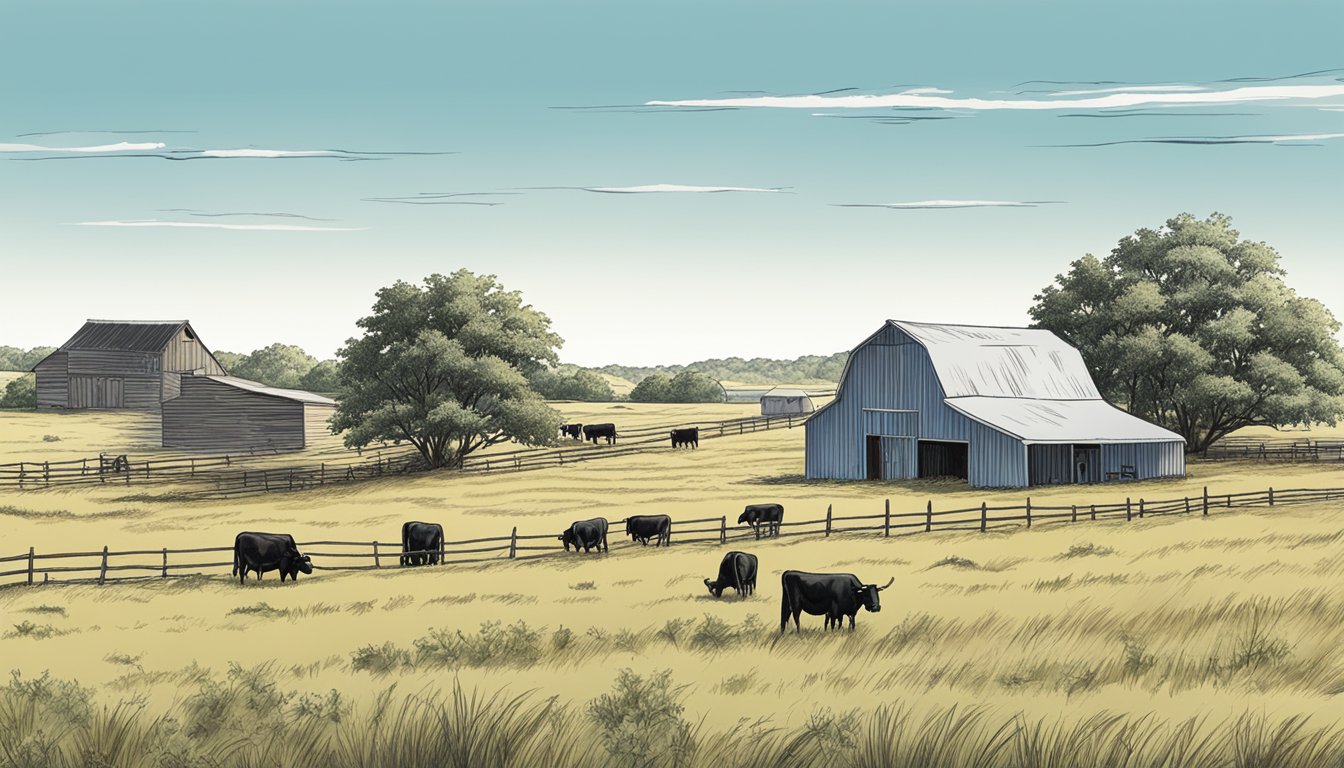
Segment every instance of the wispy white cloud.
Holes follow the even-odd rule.
[[[149,227],[213,229],[248,231],[326,232],[346,232],[367,230],[367,227],[332,227],[282,224],[234,224],[176,221],[152,219],[148,220],[117,220],[76,222],[77,226],[120,227]]]
[[[16,153],[23,152],[35,152],[100,153],[130,151],[148,151],[166,148],[166,144],[154,142],[131,143],[126,141],[114,144],[78,147],[52,147],[30,144],[0,144],[0,152]]]
[[[837,207],[853,207],[899,209],[951,209],[974,208],[1032,208],[1050,204],[1060,204],[1065,201],[1007,201],[985,200],[925,200],[921,201],[894,203],[873,203],[833,204]]]
[[[1217,145],[1265,144],[1286,145],[1303,144],[1344,138],[1344,133],[1321,133],[1311,134],[1259,135],[1235,136],[1181,136],[1118,140],[1104,142],[1050,145],[1058,147],[1099,147],[1129,144]]]
[[[722,186],[700,186],[669,184],[646,185],[621,187],[580,187],[574,188],[589,192],[623,194],[658,193],[725,193],[730,192],[753,193],[780,193],[786,188],[765,188]]]
[[[755,96],[701,99],[648,101],[645,105],[653,107],[741,107],[803,109],[842,109],[917,108],[983,110],[1023,110],[1102,109],[1157,105],[1190,105],[1309,100],[1344,95],[1344,83],[1249,86],[1185,92],[1155,91],[1141,86],[1084,98],[1013,99],[958,98],[932,93],[925,89],[908,90],[891,94],[871,94],[779,96]]]
[[[332,150],[276,150],[249,148],[241,148],[239,149],[223,149],[203,150],[198,154],[203,157],[230,158],[272,158],[295,157],[336,156],[349,153]]]

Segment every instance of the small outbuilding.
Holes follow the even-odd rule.
[[[179,392],[162,405],[162,443],[164,447],[215,453],[299,450],[332,439],[328,423],[334,414],[336,402],[332,399],[308,392],[271,387],[252,381],[235,377],[212,375],[188,375],[181,377]]]
[[[815,409],[813,402],[804,390],[776,387],[763,395],[760,400],[762,416],[776,416],[805,415],[813,413]]]
[[[806,423],[806,475],[807,479],[894,480],[950,476],[967,480],[971,486],[1010,487],[1185,476],[1185,441],[1179,435],[1115,407],[1103,399],[1078,350],[1047,330],[916,323],[890,320],[853,350],[849,357],[835,399],[817,411]]]

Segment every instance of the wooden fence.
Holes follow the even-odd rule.
[[[1152,500],[1127,498],[1124,502],[1077,505],[1040,505],[1028,498],[1023,506],[981,505],[954,509],[936,509],[931,499],[922,510],[892,512],[889,498],[876,513],[848,516],[834,515],[834,505],[827,505],[825,518],[782,522],[778,535],[827,537],[853,533],[888,538],[942,531],[990,531],[1013,527],[1123,519],[1131,520],[1174,515],[1205,516],[1226,509],[1344,500],[1344,488],[1297,489],[1211,495],[1206,487],[1200,496]],[[111,551],[107,546],[98,551],[66,553],[40,553],[30,547],[27,552],[0,559],[0,586],[45,584],[49,581],[95,583],[194,575],[220,575],[232,569],[232,547]],[[315,540],[299,543],[301,550],[315,561],[314,570],[337,571],[374,570],[399,567],[403,555],[439,554],[443,565],[467,565],[551,557],[565,554],[557,533],[520,535],[516,526],[509,535],[445,542],[440,550],[403,552],[400,542]],[[723,517],[673,521],[671,544],[723,544],[756,538],[754,531],[744,526],[730,526],[728,515]],[[615,551],[654,548],[624,540],[624,521],[616,521],[609,536]]]
[[[7,485],[29,490],[72,485],[174,483],[184,486],[184,494],[218,498],[302,489],[425,470],[424,463],[416,449],[406,445],[366,451],[361,459],[292,466],[252,466],[235,456],[176,457],[119,463],[115,469],[100,457],[59,462],[28,462],[0,465],[0,488]],[[497,472],[530,470],[635,454],[669,446],[669,433],[674,428],[699,427],[701,440],[799,426],[806,421],[805,415],[743,418],[621,430],[615,445],[597,445],[565,439],[559,447],[524,449],[469,457],[460,472]]]
[[[1204,457],[1215,460],[1251,460],[1293,462],[1344,462],[1344,440],[1330,440],[1275,438],[1261,439],[1230,437],[1219,441],[1205,452]]]

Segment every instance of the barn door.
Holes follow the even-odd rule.
[[[124,408],[124,384],[125,380],[121,378],[106,378],[105,395],[105,408],[119,409]]]
[[[882,437],[875,435],[868,435],[866,442],[867,470],[866,475],[868,480],[882,480],[883,464]]]

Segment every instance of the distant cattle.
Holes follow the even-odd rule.
[[[756,582],[758,561],[755,555],[738,551],[731,551],[725,555],[721,562],[716,580],[705,579],[704,583],[715,598],[721,597],[723,590],[731,586],[740,597],[750,596],[754,591]]]
[[[581,424],[576,423],[574,424],[562,424],[560,427],[560,433],[562,437],[570,437],[575,440],[579,440],[583,439],[581,432],[583,428]]]
[[[696,428],[689,428],[673,429],[671,432],[671,443],[673,448],[677,448],[687,446],[693,448],[698,448],[699,431],[697,426]]]
[[[825,616],[825,629],[840,629],[845,616],[849,616],[850,628],[854,628],[855,616],[861,607],[873,613],[880,611],[879,593],[891,585],[893,578],[885,586],[865,585],[853,574],[819,574],[788,570],[782,574],[781,634],[785,631],[791,616],[800,633],[800,613]]]
[[[747,505],[738,520],[738,524],[746,524],[752,527],[758,540],[764,535],[777,537],[779,535],[784,513],[783,505],[775,503]]]
[[[670,545],[671,519],[668,515],[641,515],[627,518],[626,523],[626,533],[635,541],[639,541],[642,545],[647,545],[650,539],[655,539],[655,546]]]
[[[592,424],[583,426],[582,431],[584,438],[596,444],[599,438],[605,438],[608,444],[616,443],[617,434],[615,425],[610,423],[603,424]]]
[[[252,532],[243,532],[236,535],[234,547],[233,573],[244,584],[248,570],[256,572],[258,581],[266,571],[279,570],[282,583],[287,577],[296,581],[298,573],[312,574],[311,558],[300,553],[292,536],[287,534],[276,534]]]
[[[587,520],[575,522],[558,537],[564,544],[565,551],[569,551],[572,544],[576,553],[581,546],[586,553],[595,548],[600,552],[608,551],[608,521],[604,518],[595,518]]]
[[[440,524],[412,521],[402,524],[402,552],[399,565],[408,566],[437,565],[442,561],[444,542],[443,528]]]

